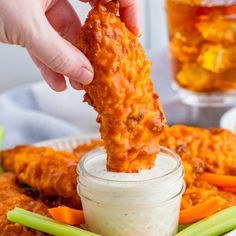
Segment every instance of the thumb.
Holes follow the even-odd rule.
[[[92,66],[84,54],[74,46],[59,35],[53,28],[47,20],[45,16],[41,25],[40,23],[39,29],[37,29],[37,33],[31,37],[31,40],[25,45],[29,52],[39,60],[53,71],[66,76],[75,81],[79,82],[83,84],[89,84],[92,80],[94,75]]]

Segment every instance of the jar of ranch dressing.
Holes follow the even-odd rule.
[[[181,199],[185,186],[183,178],[184,172],[179,156],[166,148],[161,147],[161,151],[156,160],[154,168],[147,170],[140,171],[139,173],[120,173],[107,171],[106,166],[106,162],[107,156],[106,151],[102,148],[97,149],[87,154],[80,162],[77,169],[79,174],[77,189],[81,199],[85,217],[86,228],[95,233],[105,236],[174,236],[177,230]]]

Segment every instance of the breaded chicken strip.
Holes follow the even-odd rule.
[[[221,174],[236,175],[236,135],[227,130],[221,129],[207,129],[187,126],[181,125],[177,125],[170,127],[166,128],[162,134],[160,144],[167,147],[179,154],[183,162],[185,168],[186,175],[185,178],[187,183],[193,183],[195,178],[204,171]]]
[[[30,211],[38,213],[45,216],[49,216],[47,206],[40,202],[36,201],[29,197],[24,194],[23,190],[19,188],[16,184],[16,177],[14,173],[6,172],[0,176],[0,236],[39,236],[48,235],[43,233],[30,229],[18,224],[14,223],[8,221],[6,216],[8,211],[12,210],[16,207],[20,207]]]
[[[17,178],[20,182],[24,183],[34,188],[39,191],[42,195],[47,196],[58,196],[73,201],[75,204],[74,205],[80,206],[80,200],[78,195],[76,191],[76,180],[77,176],[76,169],[79,159],[76,155],[62,151],[54,151],[53,149],[44,147],[37,147],[30,146],[22,148],[15,147],[15,149],[4,151],[2,157],[2,165],[4,170],[8,171],[13,169],[16,174]],[[13,167],[8,164],[13,163]]]
[[[9,171],[14,172],[14,156],[24,150],[25,152],[26,150],[24,149],[28,146],[23,146],[24,145],[20,146],[16,146],[15,148],[5,150],[1,152],[1,157],[0,162],[1,160],[1,165],[3,166],[5,171]],[[33,149],[28,149],[30,148],[26,149],[31,152],[33,152]]]
[[[206,201],[212,197],[214,197],[219,196],[225,199],[226,201],[224,205],[222,205],[221,209],[236,205],[236,195],[232,193],[223,191],[221,190],[217,187],[209,184],[203,181],[195,181],[195,183],[187,188],[183,196],[182,200],[181,209],[185,209],[201,203]]]
[[[186,190],[182,199],[181,209],[186,209],[203,202],[214,196],[219,196],[225,199],[226,203],[220,208],[223,209],[236,204],[236,196],[235,194],[223,191],[219,188],[202,181],[199,181],[197,178],[202,172],[207,171],[220,174],[236,175],[236,135],[235,135],[229,131],[222,129],[208,129],[179,125],[175,125],[171,127],[166,127],[161,137],[161,145],[168,147],[180,155],[185,171]]]
[[[153,85],[150,79],[151,64],[148,60],[143,49],[136,36],[131,33],[117,15],[118,6],[117,1],[113,1],[106,6],[99,5],[91,11],[81,31],[78,43],[78,48],[88,57],[92,64],[95,72],[95,77],[91,84],[84,86],[86,92],[85,101],[92,105],[99,114],[97,120],[101,124],[100,131],[108,155],[107,166],[108,170],[119,172],[135,172],[153,167],[156,157],[159,152],[159,140],[160,134],[165,123],[165,119],[158,96],[155,92]]]

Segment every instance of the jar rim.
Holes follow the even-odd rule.
[[[124,184],[133,183],[148,183],[153,181],[160,182],[167,178],[171,175],[177,173],[182,166],[181,159],[179,155],[166,147],[160,146],[160,152],[159,154],[163,153],[168,154],[169,158],[174,158],[176,162],[175,166],[165,173],[159,176],[148,179],[142,180],[116,180],[108,178],[103,178],[95,175],[91,173],[87,170],[85,166],[88,161],[100,155],[106,154],[106,152],[104,148],[103,147],[97,148],[85,154],[82,158],[77,166],[77,172],[78,174],[83,173],[90,178],[95,180],[98,181],[109,181],[113,183],[126,183]]]

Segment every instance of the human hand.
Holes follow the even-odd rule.
[[[80,89],[82,84],[89,84],[93,78],[93,69],[90,63],[83,53],[74,46],[78,39],[81,26],[80,20],[73,8],[67,0],[12,0],[10,1],[0,0],[0,42],[19,45],[26,48],[45,79],[51,88],[57,91],[62,91],[66,89],[66,84],[64,76],[69,77],[71,86],[76,89]],[[137,4],[135,0],[120,0],[120,13],[121,17],[130,29],[137,34],[137,14],[134,13],[137,9]],[[90,1],[92,5],[96,4],[99,0]],[[108,2],[108,0],[100,0],[100,3]],[[86,0],[81,1],[88,2]]]

